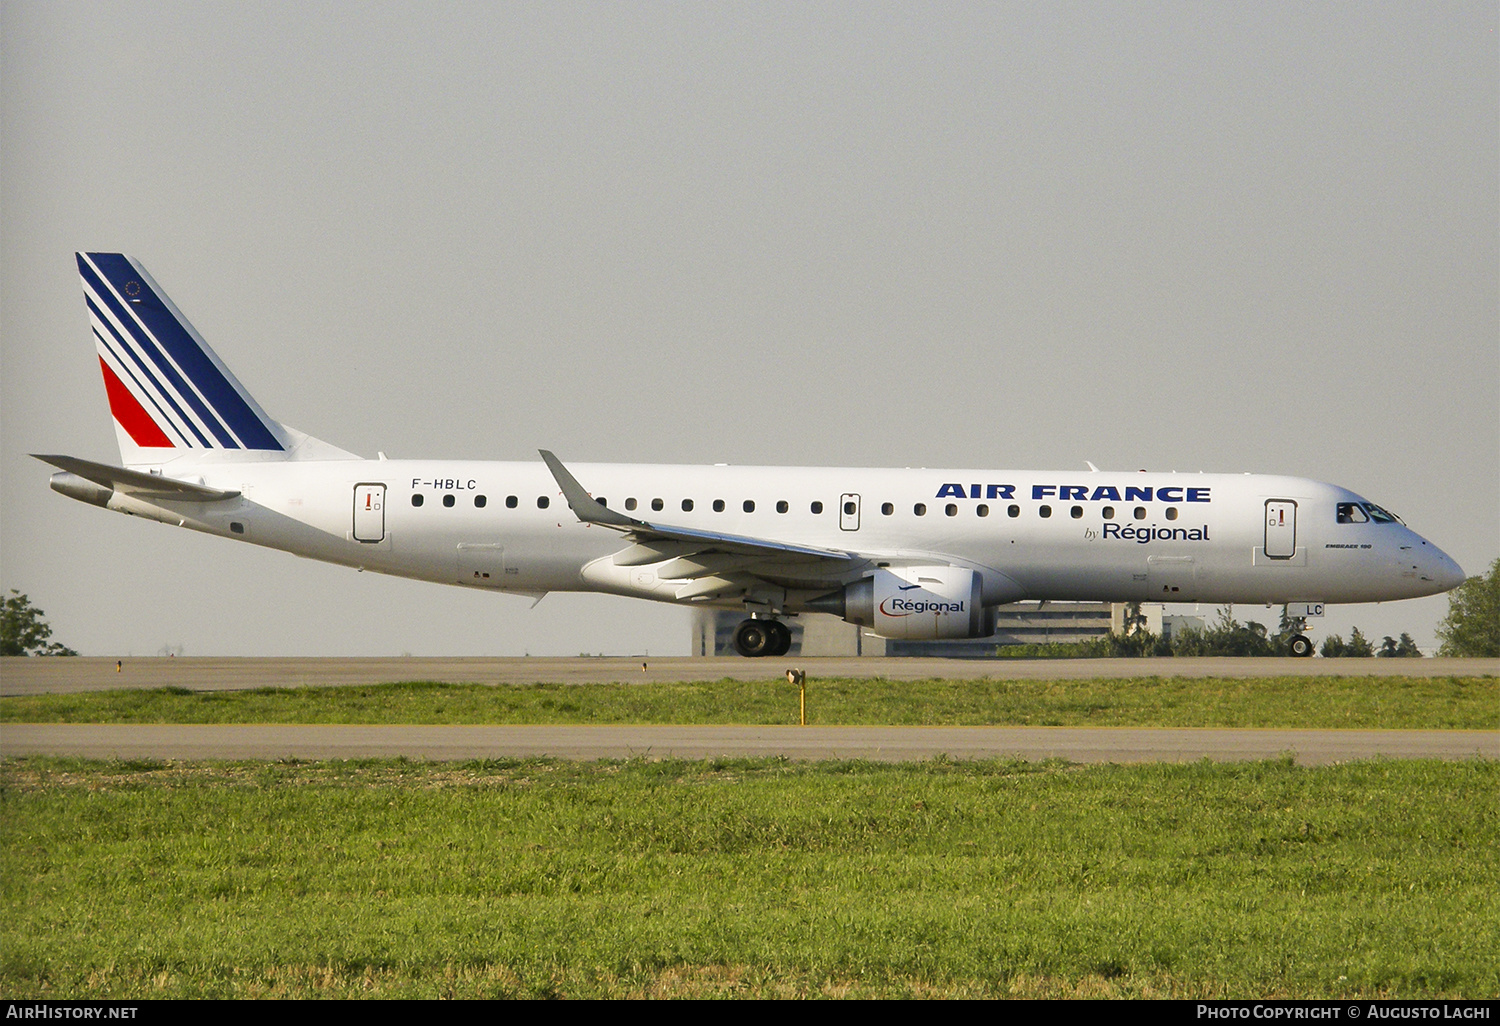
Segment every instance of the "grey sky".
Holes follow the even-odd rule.
[[[469,654],[686,653],[687,613],[628,599],[552,596],[541,603],[360,574],[111,514],[55,495],[30,451],[118,459],[71,253],[119,249],[139,258],[274,417],[365,456],[531,459],[542,445],[570,460],[1079,468],[1284,472],[1341,483],[1392,509],[1476,574],[1500,553],[1500,191],[1495,4],[872,5],[3,3],[0,23],[0,585],[30,593],[65,642],[89,654],[151,653],[167,642],[194,654]],[[1426,646],[1448,603],[1440,599],[1334,610],[1324,629],[1413,634]]]

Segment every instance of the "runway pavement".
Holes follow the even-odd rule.
[[[434,761],[546,756],[583,760],[642,758],[783,757],[798,760],[859,759],[879,761],[917,761],[943,756],[955,759],[1008,758],[1035,760],[1059,758],[1082,763],[1180,762],[1200,760],[1239,761],[1291,756],[1306,766],[1373,758],[1500,759],[1500,731],[1411,731],[1157,728],[979,727],[626,726],[144,725],[11,724],[0,727],[0,755],[11,756],[46,754],[92,758],[249,760],[295,758],[312,760],[402,756]]]
[[[58,754],[96,758],[243,759],[396,757],[443,760],[547,755],[575,759],[652,757],[781,756],[804,759],[1052,758],[1083,762],[1113,762],[1263,759],[1289,754],[1307,765],[1367,758],[1500,758],[1500,732],[1011,727],[537,726],[68,725],[16,724],[0,727],[0,755]],[[418,680],[496,684],[630,682],[779,678],[791,664],[806,669],[809,679],[852,676],[907,680],[938,678],[1066,679],[1163,676],[1500,675],[1500,660],[1406,659],[1111,659],[1063,660],[628,658],[131,658],[7,658],[0,661],[0,695],[166,687],[212,690],[309,686],[340,686]]]
[[[945,679],[1073,679],[1169,676],[1219,677],[1356,675],[1400,676],[1500,675],[1500,659],[1384,659],[1192,658],[1051,660],[900,658],[618,658],[311,658],[129,657],[118,660],[106,657],[0,658],[0,696],[136,688],[182,687],[194,690],[240,690],[261,687],[340,686],[419,680],[497,684],[634,682],[780,678],[787,667],[802,667],[811,679],[835,677],[881,677],[893,680]]]

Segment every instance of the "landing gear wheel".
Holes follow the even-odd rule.
[[[747,657],[758,657],[770,654],[774,646],[772,631],[768,628],[777,622],[749,619],[744,621],[736,628],[733,639],[734,646],[740,655]]]
[[[1312,657],[1314,650],[1314,646],[1312,641],[1304,635],[1298,634],[1290,640],[1290,654],[1297,658]]]
[[[767,654],[773,656],[783,656],[788,653],[792,643],[791,629],[784,623],[780,621],[764,621],[765,625],[772,635],[772,643]]]

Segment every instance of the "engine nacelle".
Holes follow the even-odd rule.
[[[874,575],[847,586],[844,591],[808,603],[810,610],[835,613],[846,621],[870,628],[873,633],[889,639],[927,640],[989,636],[995,630],[995,611],[982,606],[982,575],[974,570],[949,566],[923,566],[876,570]]]
[[[61,494],[98,506],[106,508],[114,493],[113,489],[105,487],[71,472],[60,471],[51,475],[50,487]]]

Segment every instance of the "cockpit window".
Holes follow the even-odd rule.
[[[1365,511],[1367,511],[1371,519],[1377,523],[1402,523],[1399,517],[1391,513],[1372,503],[1366,502],[1362,504]]]
[[[1369,519],[1359,504],[1355,503],[1339,503],[1337,507],[1336,518],[1338,524],[1366,523]]]

